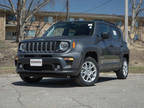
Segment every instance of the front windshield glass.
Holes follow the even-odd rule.
[[[56,36],[91,36],[93,34],[94,28],[94,23],[92,22],[62,22],[64,23],[60,22],[62,23],[57,23],[52,26],[45,32],[43,36],[47,37]]]

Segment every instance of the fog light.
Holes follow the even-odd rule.
[[[57,69],[59,70],[60,69],[60,65],[57,65]]]
[[[23,68],[23,65],[21,64],[20,63],[19,68]]]
[[[75,59],[73,58],[64,58],[65,61],[73,61]]]

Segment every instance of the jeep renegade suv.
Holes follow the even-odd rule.
[[[114,71],[119,79],[126,79],[128,75],[129,52],[126,42],[123,40],[123,36],[120,29],[113,24],[105,21],[97,20],[95,21],[81,21],[63,22],[59,22],[53,25],[45,32],[41,38],[37,38],[28,40],[21,41],[19,45],[17,56],[15,60],[16,70],[19,74],[22,80],[29,83],[35,82],[39,82],[43,77],[65,77],[63,76],[75,78],[78,84],[82,86],[89,86],[94,85],[97,81],[99,77],[99,72],[105,72]]]

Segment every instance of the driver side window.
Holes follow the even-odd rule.
[[[109,32],[109,28],[107,24],[102,23],[98,23],[96,29],[98,30],[96,30],[98,35],[101,36],[102,33],[108,33]]]

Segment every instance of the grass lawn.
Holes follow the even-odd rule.
[[[129,67],[129,72],[132,73],[144,73],[144,66],[142,67],[138,67],[132,66],[134,67]]]

